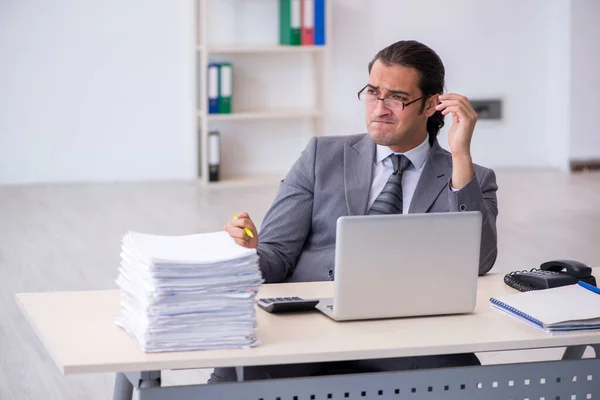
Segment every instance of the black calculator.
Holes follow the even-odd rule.
[[[298,297],[278,297],[274,298],[260,298],[257,303],[259,307],[270,313],[298,312],[303,311],[309,311],[315,309],[315,306],[319,303],[319,299],[305,299]]]

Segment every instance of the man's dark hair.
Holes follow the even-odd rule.
[[[414,68],[419,71],[420,77],[419,87],[424,96],[443,93],[445,76],[445,69],[441,60],[435,51],[423,44],[413,40],[407,41],[399,41],[379,51],[367,67],[370,74],[373,64],[378,60],[387,66],[396,65],[400,65]],[[439,131],[444,125],[444,117],[440,111],[436,111],[427,121],[427,131],[429,135],[430,144],[433,144]],[[423,98],[421,105],[421,113],[424,109],[427,98]]]

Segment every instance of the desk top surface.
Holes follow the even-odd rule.
[[[296,314],[270,314],[257,309],[259,346],[251,349],[242,349],[157,353],[145,353],[140,351],[130,336],[113,322],[119,311],[119,291],[56,292],[17,294],[17,302],[63,374],[101,372],[116,372],[276,364],[393,357],[538,348],[600,343],[600,332],[551,335],[489,307],[489,297],[517,292],[503,284],[503,274],[490,274],[479,278],[477,304],[473,314],[347,322],[336,322],[316,311]],[[294,295],[306,298],[333,297],[333,282],[262,285],[259,297],[281,297]]]

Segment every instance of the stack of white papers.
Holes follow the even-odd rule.
[[[255,249],[248,249],[237,245],[226,232],[221,232],[181,236],[159,236],[130,232],[123,237],[120,268],[117,283],[121,290],[121,314],[115,322],[132,336],[143,351],[151,352],[251,347],[258,343],[254,333],[256,327],[255,296],[262,281],[258,265],[258,256]]]
[[[578,284],[541,290],[531,291],[503,296],[496,298],[490,298],[491,305],[497,309],[550,333],[563,333],[600,330],[600,289],[580,281]]]

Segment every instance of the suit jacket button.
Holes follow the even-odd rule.
[[[465,211],[467,210],[467,206],[465,204],[461,204],[459,207],[460,212],[461,211]]]
[[[331,268],[328,272],[328,276],[329,278],[333,278],[333,271]]]

